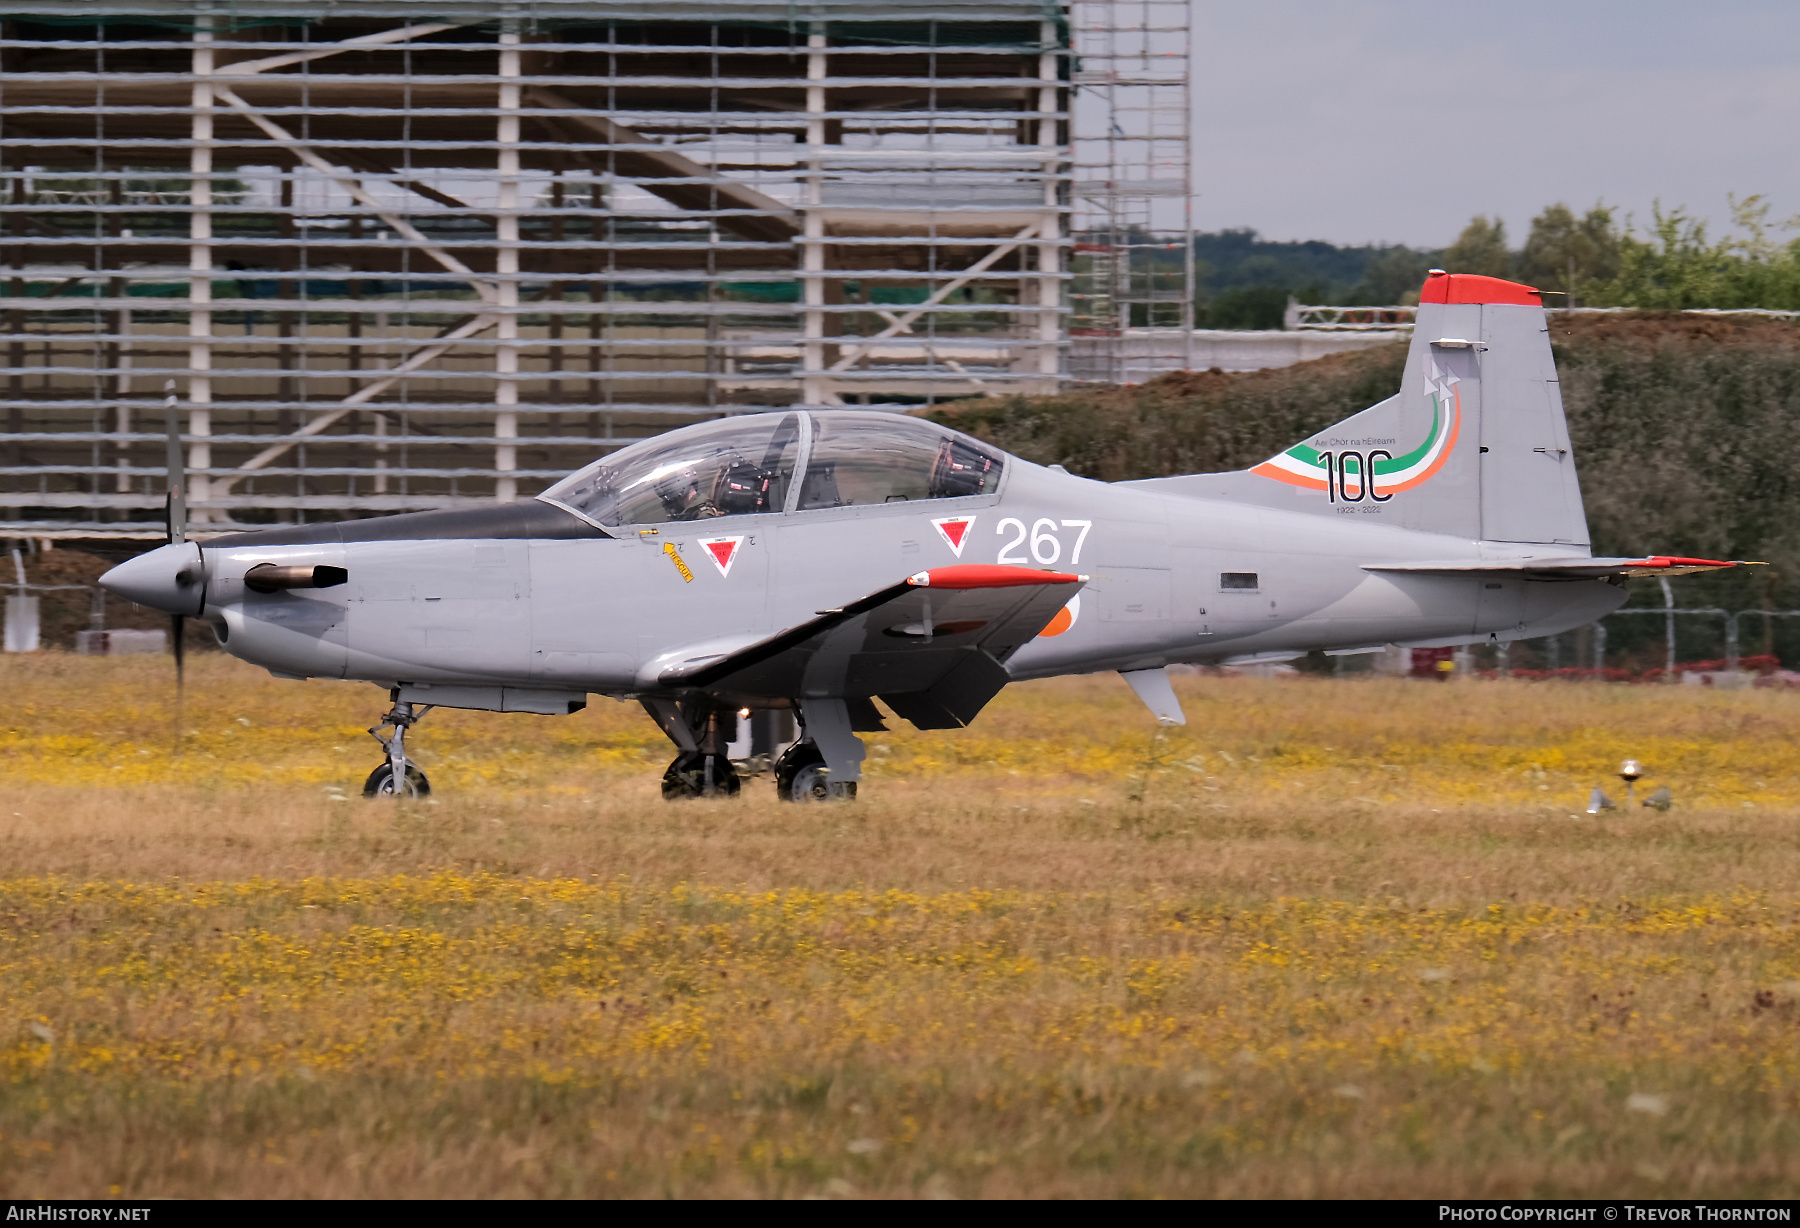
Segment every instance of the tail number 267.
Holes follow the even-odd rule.
[[[1046,518],[1037,519],[1028,530],[1024,520],[1009,516],[997,523],[996,530],[1001,537],[1014,532],[1010,540],[1002,545],[996,561],[1001,564],[1029,565],[1031,561],[1015,553],[1029,544],[1031,556],[1040,565],[1056,564],[1061,559],[1063,547],[1060,531],[1076,530],[1068,561],[1071,566],[1079,563],[1083,544],[1092,526],[1092,520],[1068,519],[1059,522]]]

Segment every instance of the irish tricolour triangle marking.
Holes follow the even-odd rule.
[[[977,517],[948,517],[933,519],[932,523],[956,556],[960,559],[976,518]]]
[[[745,539],[742,535],[722,538],[702,539],[699,544],[718,569],[722,577],[728,577],[730,571],[741,544]]]

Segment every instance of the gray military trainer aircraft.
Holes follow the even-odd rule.
[[[1426,282],[1399,393],[1248,470],[1106,484],[1030,463],[925,420],[873,411],[797,410],[728,417],[685,427],[616,451],[522,503],[243,532],[190,542],[172,511],[170,544],[113,568],[101,582],[114,593],[177,616],[206,619],[226,651],[286,678],[364,679],[389,690],[391,707],[372,732],[388,751],[364,792],[423,795],[430,784],[406,754],[406,732],[431,707],[569,715],[595,694],[639,701],[679,750],[662,783],[669,798],[736,792],[740,779],[728,752],[742,714],[797,719],[800,736],[772,764],[782,798],[853,797],[864,752],[857,734],[886,728],[875,700],[921,730],[967,726],[1008,681],[1116,669],[1162,722],[1184,722],[1165,666],[1522,639],[1567,631],[1620,606],[1626,577],[1734,566],[1700,558],[1593,558],[1540,297],[1532,288],[1491,278],[1433,272]]]

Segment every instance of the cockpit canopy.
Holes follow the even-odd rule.
[[[567,477],[539,496],[603,526],[693,521],[726,516],[969,496],[995,492],[1004,466],[1002,456],[967,437],[919,419],[883,413],[850,411],[817,413],[786,412],[732,417],[689,426],[624,448]]]

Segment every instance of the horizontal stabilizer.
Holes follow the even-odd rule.
[[[1382,572],[1405,572],[1446,575],[1503,573],[1566,579],[1647,576],[1671,576],[1760,564],[1746,561],[1723,561],[1670,556],[1650,556],[1642,558],[1603,557],[1536,558],[1490,561],[1471,561],[1467,560],[1364,564],[1363,570]]]

